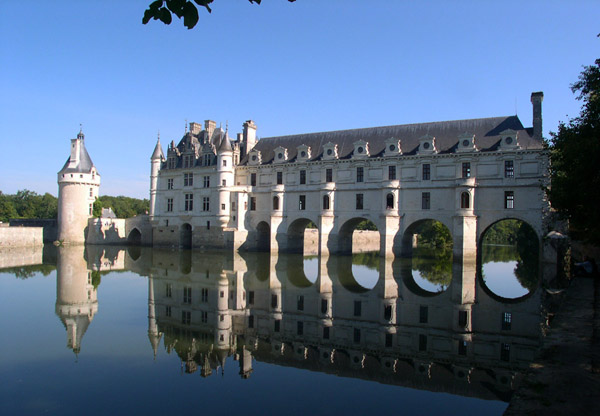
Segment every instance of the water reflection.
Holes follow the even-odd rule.
[[[483,290],[476,276],[476,256],[447,263],[445,255],[415,250],[413,260],[390,260],[371,255],[316,257],[306,258],[301,255],[271,255],[260,253],[206,253],[138,248],[97,247],[77,248],[65,247],[57,250],[57,277],[56,312],[66,329],[68,347],[77,353],[82,351],[83,337],[98,312],[98,292],[104,274],[127,269],[148,278],[148,356],[160,360],[160,353],[177,356],[185,372],[206,376],[231,372],[227,360],[236,362],[236,375],[250,379],[257,361],[427,390],[505,401],[509,399],[515,374],[529,365],[539,342],[539,292],[519,302],[505,303]],[[435,295],[412,282],[415,268],[430,281],[436,282],[444,291]]]

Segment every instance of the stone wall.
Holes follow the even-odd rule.
[[[46,243],[51,243],[57,240],[58,227],[56,219],[11,219],[9,223],[11,227],[43,227],[43,241]]]
[[[107,218],[92,218],[88,220],[88,226],[86,238],[86,244],[103,245],[122,245],[129,244],[128,238],[133,230],[136,229],[141,233],[141,241],[135,243],[141,245],[152,245],[152,229],[147,215],[142,215],[127,219]]]
[[[44,231],[43,227],[24,227],[20,226],[16,227],[6,226],[0,226],[0,248],[20,247],[43,246],[44,241],[43,232]]]
[[[373,231],[355,230],[352,235],[352,249],[353,253],[371,252],[380,250],[380,235],[378,231]],[[318,255],[318,229],[306,229],[304,236],[304,255]]]

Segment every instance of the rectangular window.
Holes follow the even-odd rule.
[[[503,361],[509,361],[510,359],[510,344],[504,343],[502,343],[501,346],[500,359]]]
[[[167,201],[167,212],[172,212],[173,210],[173,198],[168,198]]]
[[[468,324],[468,311],[459,311],[458,319],[458,323],[459,327],[463,328],[467,326]]]
[[[206,226],[207,230],[210,230],[211,226],[211,225],[210,221],[207,221]]]
[[[170,179],[167,179],[167,189],[169,190],[173,189],[173,185],[174,181],[171,177]]]
[[[322,299],[321,302],[321,312],[322,314],[326,314],[328,311],[328,300],[326,299]]]
[[[168,168],[171,169],[175,168],[176,166],[176,159],[174,157],[170,157],[168,160]]]
[[[166,306],[165,311],[165,316],[167,317],[171,317],[172,315],[172,313],[171,306]]]
[[[190,325],[191,323],[191,311],[182,311],[182,324],[186,325]]]
[[[90,216],[93,215],[93,204],[89,204],[89,214]]]
[[[168,283],[170,284],[166,284],[165,296],[168,298],[171,298],[172,296],[172,284]]]
[[[512,161],[507,160],[506,162],[505,160],[505,166],[504,170],[505,176],[506,178],[510,178],[514,177],[514,162]]]
[[[361,332],[359,328],[354,328],[353,331],[353,339],[354,343],[360,343],[361,337]]]
[[[462,178],[467,178],[471,177],[471,166],[470,162],[463,162],[462,165]]]
[[[254,291],[249,291],[248,294],[248,304],[253,305],[254,303]]]
[[[422,179],[425,180],[430,180],[431,174],[431,169],[430,164],[423,164],[422,169]]]
[[[390,333],[386,333],[385,336],[385,347],[388,348],[392,347],[393,345],[393,335]]]
[[[297,298],[297,310],[301,311],[304,310],[304,297],[303,295],[299,295]]]
[[[222,182],[222,186],[226,186],[226,179],[223,179]]]
[[[357,167],[356,176],[356,182],[364,182],[364,168],[362,167]]]
[[[227,166],[227,160],[223,159],[225,160],[222,160],[222,166],[225,167]]]
[[[276,174],[276,183],[279,184],[283,184],[283,172],[279,171]]]
[[[93,197],[93,188],[90,188],[89,191],[89,197]]]
[[[329,182],[333,182],[333,172],[332,168],[327,168],[326,171],[326,182],[331,183]]]
[[[423,334],[420,334],[419,337],[419,351],[426,351],[427,349],[427,336]]]
[[[203,323],[207,323],[208,319],[208,315],[207,311],[201,311],[201,322]]]
[[[184,186],[193,186],[193,173],[184,173]]]
[[[201,302],[205,303],[208,302],[208,288],[202,288],[201,291]]]
[[[324,327],[323,328],[323,339],[329,339],[330,337],[330,327],[328,326]]]
[[[250,180],[250,185],[252,186],[256,186],[256,173],[251,173]]]
[[[297,335],[303,335],[303,323],[302,321],[298,321],[297,324]]]
[[[300,184],[306,184],[306,170],[300,170]]]
[[[420,306],[419,323],[428,323],[428,306]]]
[[[192,288],[190,287],[184,287],[183,290],[183,302],[187,304],[191,304],[192,294]]]
[[[203,179],[203,187],[205,188],[209,188],[210,186],[210,176],[204,176]]]
[[[396,178],[396,166],[389,166],[388,169],[388,179],[391,180],[395,180]]]
[[[358,300],[355,300],[354,303],[354,316],[356,317],[360,317],[362,313],[362,302]]]
[[[203,165],[206,166],[210,166],[211,164],[211,159],[212,159],[210,154],[204,154],[203,157]]]
[[[306,208],[306,196],[304,195],[299,195],[299,210],[305,210]]]
[[[501,329],[504,330],[509,330],[511,329],[512,319],[512,313],[508,312],[503,312],[502,314],[502,318]]]
[[[202,210],[205,211],[205,212],[210,210],[210,198],[208,197],[203,197],[203,201]]]
[[[280,332],[281,322],[281,321],[282,320],[278,319],[274,321],[274,332],[276,332],[276,333]]]
[[[430,193],[428,192],[423,192],[422,195],[422,209],[425,210],[429,210],[430,208]]]
[[[277,308],[278,304],[278,296],[275,294],[274,293],[271,297],[271,307],[273,308]]]
[[[364,201],[363,194],[356,194],[356,209],[358,210],[362,210],[363,208],[363,203]]]
[[[256,197],[250,197],[250,211],[255,211],[256,209]]]
[[[193,194],[185,194],[184,209],[186,211],[192,211],[193,209]]]
[[[459,340],[458,343],[458,354],[461,355],[467,355],[467,341],[461,340]]]
[[[254,328],[254,317],[253,315],[249,315],[248,320],[248,327],[250,328]]]
[[[514,192],[512,191],[505,191],[505,209],[514,209]]]
[[[392,306],[390,305],[385,305],[384,308],[384,319],[388,321],[390,321],[392,317]]]

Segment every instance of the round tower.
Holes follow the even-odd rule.
[[[151,173],[150,196],[150,211],[149,215],[151,220],[155,219],[154,218],[156,206],[156,197],[158,186],[158,176],[160,169],[161,164],[163,163],[165,159],[160,142],[160,136],[158,136],[157,143],[155,147],[154,151],[151,157]]]
[[[218,215],[217,213],[219,225],[222,228],[226,227],[230,218],[230,190],[234,183],[233,149],[226,131],[222,137],[220,145],[217,151],[217,161],[218,183],[217,183],[219,195]]]
[[[100,182],[100,177],[85,147],[83,133],[80,131],[76,139],[71,139],[71,151],[70,156],[64,166],[58,173],[58,184],[59,188],[58,199],[58,240],[66,244],[85,244],[85,231],[88,224],[88,219],[93,216],[93,203],[98,198]]]

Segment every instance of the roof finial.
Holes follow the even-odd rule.
[[[82,133],[82,123],[80,123],[80,133]]]
[[[185,133],[189,132],[188,131],[188,122],[186,117],[185,122]]]
[[[160,130],[158,128],[157,138],[159,142],[160,140]]]

